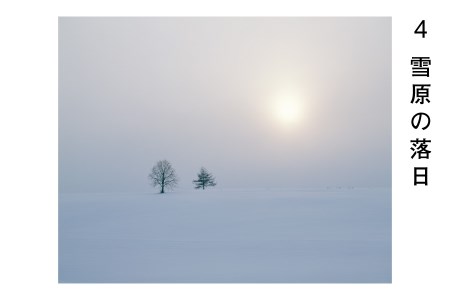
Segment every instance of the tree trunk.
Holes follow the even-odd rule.
[[[161,193],[164,193],[164,185],[162,185],[161,190],[160,194]]]

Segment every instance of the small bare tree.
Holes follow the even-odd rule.
[[[166,188],[171,188],[175,187],[178,182],[178,179],[176,174],[170,163],[166,160],[162,160],[157,162],[155,166],[152,168],[152,172],[148,176],[149,180],[154,187],[159,186],[160,188],[160,193],[164,193]]]
[[[195,189],[197,189],[202,188],[204,191],[205,187],[211,186],[215,186],[216,184],[215,179],[212,175],[212,174],[208,172],[205,168],[202,167],[200,170],[201,171],[197,174],[198,178],[197,180],[193,180],[193,182],[195,185]]]

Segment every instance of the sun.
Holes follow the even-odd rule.
[[[286,126],[291,126],[295,125],[299,122],[301,118],[301,114],[300,99],[294,94],[285,94],[280,96],[275,99],[275,103],[273,111],[274,115],[278,122]]]

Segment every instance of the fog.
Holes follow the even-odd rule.
[[[202,165],[214,174],[220,188],[390,187],[391,183],[391,18],[65,18],[59,18],[59,192],[158,192],[148,184],[147,176],[154,164],[161,159],[169,159],[178,174],[180,188],[193,188],[192,181]],[[291,123],[285,124],[273,115],[278,101],[287,94],[299,101],[299,116]]]

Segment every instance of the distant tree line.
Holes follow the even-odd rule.
[[[173,189],[178,183],[178,178],[174,169],[168,160],[161,160],[156,163],[153,167],[151,172],[148,176],[150,183],[155,187],[159,187],[161,193],[165,193],[166,189]],[[202,166],[196,178],[192,181],[194,185],[195,189],[203,189],[203,190],[207,187],[211,187],[217,184],[214,176],[203,167]]]

